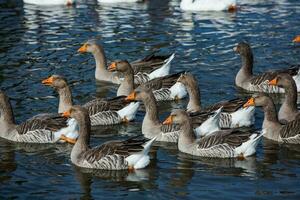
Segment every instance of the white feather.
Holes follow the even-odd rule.
[[[150,162],[149,152],[153,143],[156,139],[156,137],[155,137],[149,141],[144,145],[144,149],[141,152],[133,154],[127,157],[126,160],[127,161],[129,166],[131,166],[135,169],[141,169],[146,167]]]
[[[236,4],[236,0],[182,0],[180,4],[180,8],[184,10],[199,11],[216,11],[229,10],[227,9],[231,6],[235,6]]]
[[[23,3],[33,4],[46,6],[47,5],[67,5],[68,3],[71,4],[75,3],[77,1],[73,0],[22,0],[25,2]]]
[[[241,108],[239,109],[233,113],[231,113],[232,119],[232,121],[231,128],[238,127],[246,126],[247,127],[252,126],[250,125],[254,124],[255,119],[254,115],[255,111],[255,107],[253,106],[252,106],[245,108]]]
[[[179,82],[177,82],[169,89],[171,93],[170,95],[171,99],[176,99],[174,98],[181,99],[187,96],[187,91],[185,86],[183,86],[185,85]]]
[[[300,92],[300,70],[299,70],[297,75],[293,76],[293,78],[295,81],[297,88],[297,92]]]
[[[77,139],[79,135],[79,129],[78,124],[76,120],[72,118],[70,118],[67,123],[68,126],[64,128],[63,128],[58,131],[54,133],[55,141],[55,142],[59,141],[59,140],[61,136],[62,135],[63,135],[71,139]]]
[[[163,66],[157,69],[148,75],[150,79],[151,80],[155,78],[161,77],[164,76],[169,75],[170,72],[171,62],[174,58],[175,57],[175,53],[173,53],[165,62]]]
[[[209,117],[209,118],[198,127],[194,130],[197,138],[204,137],[202,136],[207,136],[215,132],[216,131],[220,130],[219,121],[220,121],[220,117],[222,110],[223,107],[221,107],[217,110],[216,110],[214,115]]]
[[[136,114],[140,105],[140,102],[131,102],[130,104],[118,111],[117,112],[122,119],[124,119],[126,116],[126,119],[130,121],[134,119],[135,119]]]
[[[125,3],[128,2],[126,3],[135,2],[141,2],[141,0],[98,0],[99,3]]]
[[[255,133],[251,135],[249,140],[243,143],[238,147],[234,149],[235,158],[236,157],[240,155],[243,155],[243,157],[251,156],[251,155],[255,154],[256,150],[256,148],[259,142],[263,135],[264,134],[259,134],[259,135]]]

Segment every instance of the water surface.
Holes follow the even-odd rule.
[[[57,112],[57,94],[51,89],[40,84],[41,80],[53,74],[61,74],[69,79],[76,104],[83,103],[95,96],[102,97],[115,96],[116,86],[104,84],[96,84],[94,77],[94,59],[90,54],[81,55],[76,52],[82,43],[91,38],[97,38],[104,46],[109,61],[116,59],[136,60],[152,51],[158,50],[162,53],[176,52],[176,58],[172,65],[173,72],[187,70],[197,76],[201,90],[202,104],[206,105],[222,100],[247,95],[234,87],[234,78],[240,66],[240,58],[231,50],[237,42],[247,41],[253,46],[255,61],[255,73],[300,63],[300,47],[291,43],[294,36],[299,34],[300,18],[300,2],[296,0],[275,0],[271,1],[257,0],[246,0],[242,2],[240,11],[236,13],[218,12],[201,12],[197,13],[183,12],[179,9],[179,1],[168,1],[150,0],[145,3],[131,4],[98,5],[95,0],[80,1],[76,6],[67,8],[63,6],[42,7],[30,5],[23,5],[21,1],[8,1],[0,0],[0,77],[1,87],[11,98],[17,122],[21,122],[34,115],[43,112]],[[282,146],[263,140],[258,147],[257,155],[243,161],[227,159],[197,159],[178,152],[176,145],[161,144],[149,167],[134,174],[126,172],[94,171],[83,170],[75,167],[71,164],[69,156],[72,145],[37,145],[13,144],[0,138],[0,198],[77,199],[125,198],[136,199],[164,198],[201,199],[299,199],[300,154],[299,146]],[[97,145],[112,139],[125,139],[129,136],[141,134],[141,123],[144,114],[141,110],[136,121],[126,125],[111,127],[101,127],[94,130],[91,143]],[[167,116],[172,108],[186,106],[186,100],[178,103],[165,103],[160,105],[161,119]],[[255,127],[260,129],[263,117],[262,112],[258,108]]]

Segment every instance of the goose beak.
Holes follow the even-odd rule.
[[[271,80],[268,84],[271,85],[276,86],[278,82],[277,78],[275,78]]]
[[[236,12],[237,10],[237,6],[234,4],[230,5],[228,8],[228,12]]]
[[[255,106],[255,101],[253,97],[251,97],[243,106],[243,108],[250,107],[251,106]]]
[[[87,52],[87,44],[85,44],[81,46],[78,50],[79,53],[83,53]]]
[[[117,68],[116,62],[112,62],[110,66],[109,65],[108,70],[112,72],[112,71],[116,71],[116,66]]]
[[[171,114],[163,123],[164,125],[168,125],[173,123],[173,117]]]
[[[54,80],[52,76],[48,78],[43,80],[42,83],[42,84],[47,85],[52,85]]]
[[[69,118],[71,114],[70,111],[65,111],[67,112],[63,112],[62,115],[64,117]]]
[[[125,100],[128,101],[134,101],[136,97],[136,92],[135,91],[133,92],[126,97]]]
[[[66,137],[63,133],[60,137],[60,140],[62,140],[66,142],[71,144],[75,144],[77,140],[75,139],[70,138]]]
[[[300,35],[296,36],[293,40],[294,43],[300,43]]]

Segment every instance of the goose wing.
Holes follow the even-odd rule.
[[[139,72],[144,72],[149,73],[161,67],[165,62],[171,55],[156,55],[156,52],[153,52],[142,59],[132,62],[131,65],[135,74]]]
[[[231,129],[230,130],[226,130],[218,131],[211,135],[207,136],[204,137],[199,140],[198,141],[198,148],[201,149],[206,149],[215,146],[219,145],[226,144],[234,148],[235,148],[241,145],[242,143],[247,141],[252,133],[250,132],[244,132],[239,130]]]
[[[220,107],[224,107],[222,109],[223,112],[229,112],[229,113],[237,111],[240,108],[248,101],[245,99],[237,98],[227,101],[222,101],[214,104],[203,109],[203,111],[210,112],[212,112],[220,108]]]
[[[156,78],[151,80],[147,82],[142,84],[143,86],[147,88],[151,88],[153,90],[158,90],[162,88],[169,88],[173,86],[177,81],[181,74],[185,72],[179,72],[174,74],[173,74],[162,77]]]
[[[62,128],[67,127],[67,118],[65,118],[61,116],[58,114],[41,114],[37,115],[17,126],[16,128],[19,134],[25,134],[31,131],[40,130],[46,130],[53,131],[51,132],[57,131]]]
[[[100,160],[102,158],[109,155],[113,155],[115,154],[122,155],[126,157],[132,154],[133,153],[139,152],[143,150],[143,145],[146,141],[146,139],[137,139],[141,136],[136,136],[138,137],[133,137],[127,140],[123,141],[110,141],[103,144],[102,145],[87,151],[82,155],[83,158],[90,163],[93,163]]]
[[[289,122],[282,126],[282,128],[280,132],[281,139],[282,138],[286,139],[290,138],[297,137],[295,136],[300,135],[300,115],[298,114],[295,120]]]
[[[97,98],[89,102],[82,106],[85,107],[88,111],[90,116],[93,115],[97,114],[97,113],[110,110],[112,111],[116,111],[122,109],[127,103],[125,100],[125,96],[120,96],[109,99],[103,99]]]

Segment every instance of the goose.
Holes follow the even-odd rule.
[[[293,78],[288,74],[287,74],[282,73],[277,75],[274,79],[269,82],[269,85],[272,85],[277,86],[281,88],[284,88],[285,92],[285,98],[283,104],[282,104],[278,113],[278,117],[280,121],[285,121],[283,120],[289,121],[293,121],[300,112],[297,107],[297,87]]]
[[[79,135],[78,139],[72,149],[71,154],[71,162],[78,167],[94,169],[111,170],[132,170],[144,168],[150,163],[150,157],[148,156],[151,146],[155,140],[155,138],[147,142],[143,139],[144,140],[139,140],[135,138],[131,138],[127,140],[121,141],[109,141],[97,147],[91,148],[89,143],[90,141],[91,124],[89,115],[88,111],[84,108],[80,106],[72,106],[69,110],[63,113],[62,116],[74,118],[78,122],[79,130]]]
[[[276,142],[283,143],[300,144],[300,115],[298,114],[295,119],[295,120],[288,122],[285,124],[281,124],[278,119],[275,106],[273,101],[270,97],[263,94],[261,94],[250,98],[246,104],[245,103],[244,107],[255,106],[262,106],[263,108],[264,114],[264,118],[262,128],[262,132],[264,136],[265,137]]]
[[[200,91],[197,80],[191,73],[186,73],[181,75],[177,81],[181,83],[186,87],[189,97],[189,101],[187,106],[187,110],[189,113],[206,112],[210,113],[215,110],[220,109],[218,108],[223,107],[222,111],[220,118],[220,128],[232,128],[245,126],[248,127],[254,124],[255,119],[254,114],[255,110],[254,107],[250,108],[243,108],[243,106],[247,100],[242,99],[238,98],[227,101],[222,101],[209,106],[205,108],[202,108],[201,104]]]
[[[142,83],[154,78],[162,76],[168,75],[170,71],[170,65],[175,56],[175,53],[170,56],[156,56],[154,53],[142,59],[132,62],[131,64],[134,70],[135,78],[135,83],[138,84]],[[92,53],[96,62],[96,66],[95,75],[96,80],[103,81],[111,82],[116,84],[120,84],[122,79],[115,73],[111,72],[107,70],[107,63],[105,53],[103,47],[99,44],[98,44],[96,40],[89,40],[78,49],[78,53],[84,53],[88,52]]]
[[[252,71],[253,67],[253,56],[252,51],[250,45],[244,42],[240,42],[235,48],[234,46],[234,51],[241,55],[242,62],[242,66],[236,76],[235,81],[236,86],[252,92],[278,93],[284,93],[284,89],[276,86],[268,85],[268,81],[274,78],[279,73],[287,73],[291,75],[295,81],[297,86],[297,91],[300,92],[300,73],[299,66],[294,66],[290,68],[286,69],[277,70],[266,72],[262,74],[258,75],[253,75]]]
[[[0,137],[14,142],[27,143],[48,143],[65,142],[74,143],[78,136],[78,128],[76,120],[72,119],[68,120],[65,118],[57,114],[45,113],[37,115],[18,125],[15,122],[14,116],[11,104],[8,96],[2,91],[0,91],[0,129],[1,127]]]
[[[185,88],[183,84],[179,83],[175,83],[179,77],[181,73],[175,73],[177,74],[173,74],[153,79],[143,84],[145,86],[152,89],[154,93],[155,99],[158,101],[172,100],[176,100],[181,99],[185,97],[187,93]],[[129,62],[122,60],[124,61],[120,61],[112,62],[108,69],[111,71],[116,71],[124,74],[124,79],[120,85],[117,91],[117,96],[124,95],[128,95],[136,88],[136,84],[134,84],[135,77],[134,74],[133,70]]]
[[[75,0],[23,0],[23,2],[29,4],[44,5],[71,5],[75,3],[77,1]]]
[[[259,142],[262,135],[256,133],[246,132],[235,129],[230,129],[217,131],[211,135],[207,136],[197,139],[194,134],[191,122],[189,116],[187,112],[179,109],[172,112],[170,116],[162,123],[165,125],[170,125],[175,123],[180,125],[180,134],[178,140],[178,148],[181,152],[195,156],[207,157],[211,157],[228,158],[237,157],[244,158],[255,154],[257,145]]]
[[[110,125],[119,124],[123,122],[133,121],[139,108],[139,102],[133,102],[129,104],[125,101],[125,97],[123,96],[114,98],[108,99],[101,99],[97,98],[92,100],[88,102],[83,105],[88,111],[91,119],[92,126],[103,125]],[[57,91],[59,95],[59,100],[58,113],[62,113],[69,109],[73,106],[72,97],[71,91],[67,83],[66,79],[59,75],[53,75],[48,78],[43,80],[42,82],[44,85],[53,87]]]
[[[142,123],[142,132],[144,136],[149,139],[156,137],[156,141],[177,143],[180,129],[179,125],[164,125],[159,121],[158,114],[158,110],[155,98],[153,92],[148,88],[143,86],[134,90],[131,94],[126,97],[126,100],[131,101],[143,101],[146,111],[146,113]],[[218,119],[219,115],[217,114],[210,117],[211,113],[205,113],[202,115],[200,114],[196,116],[193,116],[193,120],[195,125],[195,129],[198,135],[200,136],[208,134],[212,131],[215,131],[217,127],[216,123],[218,123]],[[207,121],[202,127],[202,124],[206,119]],[[220,109],[219,112],[220,114]]]
[[[100,3],[132,3],[137,2],[141,2],[144,0],[96,0]]]
[[[293,40],[294,43],[300,43],[300,35],[297,35]]]
[[[222,10],[235,11],[236,9],[236,0],[181,0],[180,7],[182,10],[197,11],[224,11]]]

